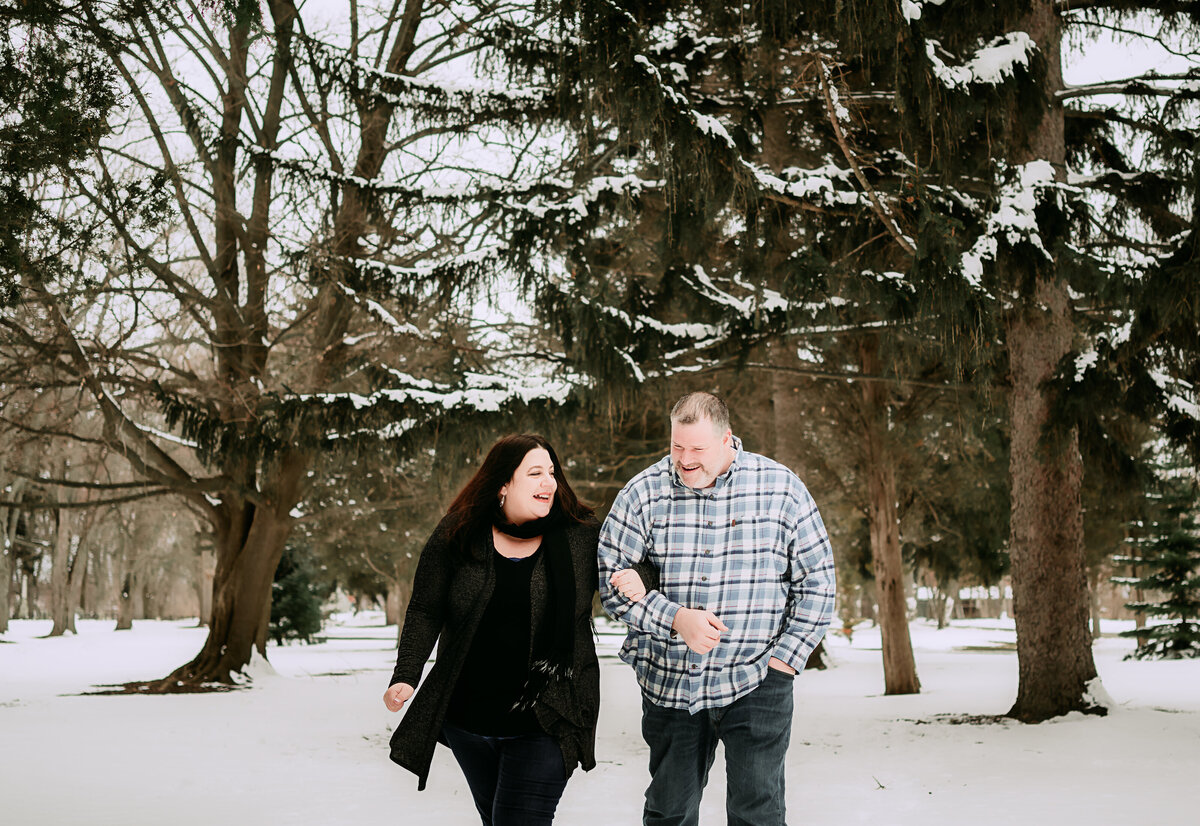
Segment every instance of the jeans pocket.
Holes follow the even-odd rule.
[[[782,678],[787,681],[790,682],[794,680],[797,674],[787,672],[768,666],[767,671],[768,672],[767,676],[775,675]]]

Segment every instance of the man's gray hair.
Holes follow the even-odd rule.
[[[711,422],[717,431],[724,432],[730,428],[730,415],[726,403],[716,395],[701,391],[696,391],[685,395],[676,402],[671,411],[670,417],[672,422],[685,425],[704,420]]]

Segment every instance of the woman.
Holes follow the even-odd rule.
[[[592,769],[599,698],[599,669],[592,637],[591,606],[597,580],[598,523],[571,491],[552,446],[538,435],[511,435],[499,440],[455,500],[429,540],[419,560],[393,677],[383,701],[393,713],[414,699],[391,739],[391,759],[419,776],[419,789],[424,789],[436,742],[449,745],[462,770],[484,824],[550,824],[568,777],[577,765]],[[418,695],[413,696],[429,654],[440,634],[438,655]]]

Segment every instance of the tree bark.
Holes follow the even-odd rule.
[[[220,509],[223,514],[241,517],[222,520],[216,535],[217,563],[215,573],[209,635],[199,654],[191,661],[163,679],[149,685],[150,690],[171,691],[199,687],[209,683],[236,684],[238,675],[250,661],[255,649],[265,658],[266,624],[269,620],[269,603],[274,575],[293,523],[290,512],[298,500],[308,459],[301,453],[291,452],[280,461],[272,483],[273,493],[262,506],[257,507],[245,501],[236,501],[237,509],[224,504]]]
[[[1033,288],[1010,314],[1006,325],[1011,375],[1011,570],[1019,668],[1018,696],[1008,716],[1034,723],[1076,710],[1102,712],[1089,695],[1096,674],[1088,628],[1088,591],[1083,546],[1081,489],[1083,471],[1076,432],[1054,441],[1044,439],[1051,401],[1044,384],[1072,345],[1074,331],[1067,285],[1055,272],[1053,262],[1031,263],[1037,256],[1027,251],[1024,259],[1009,261],[1014,277]],[[1014,119],[1014,162],[1048,161],[1062,177],[1065,169],[1065,147],[1062,109],[1053,96],[1062,87],[1060,23],[1051,1],[1039,0],[1014,27],[1031,35],[1048,64],[1045,85],[1048,107],[1039,123],[1030,125]]]
[[[1091,616],[1091,634],[1093,641],[1100,638],[1102,633],[1101,622],[1101,608],[1100,589],[1103,579],[1103,568],[1098,564],[1091,578],[1089,593],[1089,601]]]
[[[7,632],[11,610],[11,598],[14,582],[19,580],[18,566],[14,564],[16,558],[14,552],[17,528],[21,512],[16,508],[0,508],[0,531],[4,532],[0,538],[3,546],[0,550],[0,634]],[[13,501],[20,501],[27,483],[25,479],[15,479],[10,483],[9,498]]]
[[[70,579],[72,535],[70,511],[66,510],[57,510],[55,516],[55,535],[52,548],[50,590],[52,628],[48,636],[63,636],[67,630],[72,630],[74,623],[68,619],[68,615],[74,611],[68,597]]]
[[[88,548],[85,530],[73,539],[76,550],[73,556],[68,577],[66,600],[67,604],[66,620],[67,624],[67,630],[77,634],[76,621],[76,610],[82,606],[82,594],[87,573],[90,554]]]
[[[134,572],[128,571],[122,576],[120,591],[118,595],[118,614],[115,630],[131,630],[134,611],[134,591],[137,586]]]
[[[1009,327],[1009,348],[1012,373],[1011,432],[1012,519],[1010,549],[1019,670],[1018,698],[1008,715],[1033,723],[1076,710],[1092,710],[1093,704],[1084,697],[1096,675],[1088,629],[1088,591],[1083,551],[1081,497],[1082,463],[1074,433],[1063,444],[1045,445],[1041,442],[1048,416],[1048,402],[1041,387],[1071,343],[1065,285],[1042,282],[1038,293],[1046,308],[1017,319]]]
[[[877,620],[880,627],[886,695],[919,693],[920,686],[910,639],[899,532],[895,470],[889,446],[887,388],[882,382],[862,382],[862,390],[865,431],[862,435],[865,442],[869,532],[876,588]],[[879,369],[875,341],[869,338],[859,347],[863,372],[874,373]]]
[[[215,554],[210,548],[205,548],[198,553],[197,564],[197,587],[199,599],[199,606],[198,627],[209,627],[212,611],[213,586],[215,578]]]

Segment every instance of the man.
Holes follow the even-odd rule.
[[[651,781],[646,791],[643,824],[697,825],[700,801],[718,741],[725,745],[728,824],[740,826],[785,825],[784,764],[792,720],[793,679],[821,639],[832,615],[835,587],[833,559],[823,522],[807,489],[791,471],[768,458],[745,451],[731,431],[726,403],[711,394],[698,392],[682,397],[671,411],[671,454],[633,478],[619,493],[602,528],[599,546],[600,587],[605,610],[630,627],[620,655],[634,666],[642,692],[642,733],[649,747]],[[620,572],[647,557],[660,569],[660,589],[642,595]]]

